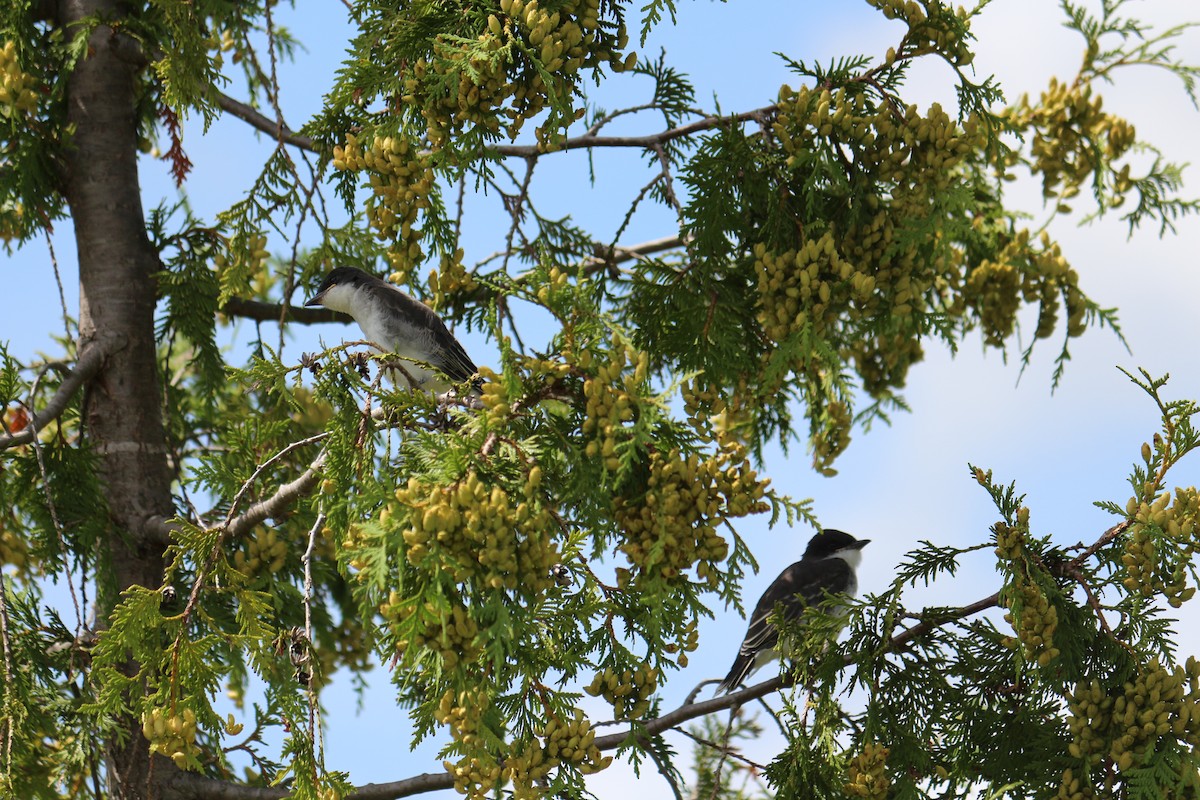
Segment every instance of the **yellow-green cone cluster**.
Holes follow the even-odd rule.
[[[971,117],[960,128],[936,103],[923,115],[913,105],[901,110],[873,101],[865,92],[782,86],[776,118],[770,130],[792,169],[802,169],[830,146],[853,151],[856,168],[888,189],[885,197],[869,197],[853,223],[804,229],[798,249],[775,252],[760,243],[754,251],[758,299],[758,318],[769,338],[777,344],[807,325],[819,337],[829,338],[848,326],[886,314],[898,322],[893,333],[858,343],[846,356],[855,362],[869,393],[903,385],[909,365],[922,357],[917,331],[907,320],[913,312],[961,315],[967,306],[962,296],[964,253],[935,240],[903,236],[903,231],[926,224],[936,200],[959,184],[961,161],[986,143],[986,131]],[[794,369],[803,373],[805,364],[795,364]]]
[[[1065,200],[1077,194],[1082,187],[1090,183],[1103,164],[1118,159],[1127,153],[1137,139],[1134,127],[1124,119],[1102,111],[1102,96],[1093,93],[1090,83],[1060,83],[1052,77],[1049,87],[1041,95],[1037,105],[1030,105],[1027,95],[1009,112],[1008,120],[1018,131],[1027,134],[1032,129],[1031,150],[1035,170],[1042,175],[1044,196],[1048,198],[1060,196]],[[1119,197],[1132,186],[1127,166],[1117,176],[1114,187]],[[1070,206],[1059,205],[1062,211],[1071,211]]]
[[[257,233],[249,236],[246,242],[246,258],[237,257],[235,263],[237,263],[240,269],[248,273],[255,274],[262,272],[262,267],[269,255],[266,235]],[[218,253],[214,258],[214,263],[220,272],[230,265],[229,259],[222,253]]]
[[[664,652],[668,654],[679,653],[675,660],[680,668],[685,668],[689,661],[687,653],[695,651],[698,646],[698,633],[696,621],[692,620],[684,627],[679,641],[675,643],[669,643],[665,645]]]
[[[488,754],[479,735],[485,713],[490,709],[491,700],[482,689],[477,688],[457,693],[450,690],[443,695],[433,715],[437,722],[449,726],[452,739],[473,755],[464,756],[456,762],[447,760],[443,762],[446,769],[454,778],[455,788],[458,792],[472,798],[483,798],[489,795],[499,782],[502,770],[499,760]]]
[[[284,567],[288,550],[286,541],[282,539],[274,528],[259,525],[254,531],[253,537],[248,540],[245,547],[234,552],[233,557],[233,567],[250,578],[255,578],[264,571],[273,574],[278,572]]]
[[[13,565],[20,573],[24,573],[28,558],[28,547],[24,539],[6,527],[2,527],[2,520],[0,520],[0,565]]]
[[[440,35],[435,42],[433,64],[422,58],[415,62],[411,75],[405,82],[403,101],[416,103],[428,73],[431,69],[450,89],[442,95],[424,98],[423,113],[428,124],[427,134],[431,145],[436,148],[444,147],[449,141],[451,134],[468,124],[480,125],[495,135],[500,129],[500,119],[494,112],[515,90],[507,80],[504,54],[496,53],[506,45],[503,37],[489,32],[479,35],[476,48]]]
[[[617,72],[633,66],[637,57],[621,55],[628,39],[623,24],[608,27],[600,23],[600,0],[567,0],[548,10],[540,7],[538,0],[501,0],[500,13],[488,15],[486,25],[476,33],[440,34],[433,39],[429,53],[404,65],[402,91],[393,101],[406,108],[418,110],[425,123],[425,138],[410,130],[406,133],[373,128],[359,134],[347,133],[344,144],[334,147],[333,167],[341,171],[368,171],[373,194],[367,203],[367,220],[379,238],[393,243],[387,254],[392,267],[405,280],[425,256],[419,217],[429,206],[435,180],[433,166],[439,153],[468,126],[482,130],[491,139],[503,134],[515,139],[526,121],[549,114],[536,132],[539,148],[554,150],[565,140],[565,127],[585,114],[585,108],[569,106],[578,93],[581,71],[608,65]],[[450,279],[460,289],[462,275]]]
[[[444,670],[454,670],[460,663],[473,661],[482,650],[477,638],[479,633],[478,625],[468,609],[459,604],[452,605],[448,611],[441,610],[431,602],[420,604],[405,600],[393,590],[379,608],[380,614],[396,633],[396,653],[402,655],[413,649],[425,649],[438,656]]]
[[[823,333],[826,325],[837,322],[837,309],[845,308],[852,300],[860,304],[869,299],[875,285],[874,277],[856,271],[851,263],[842,258],[833,235],[827,231],[818,238],[806,240],[799,250],[774,254],[760,243],[754,249],[759,301],[758,320],[767,336],[778,343],[810,323],[818,334]]]
[[[1039,303],[1039,315],[1034,337],[1046,338],[1055,331],[1061,302],[1067,310],[1067,335],[1073,337],[1083,334],[1086,308],[1083,295],[1078,286],[1078,275],[1067,263],[1058,244],[1051,241],[1046,233],[1042,232],[1035,245],[1028,230],[1021,230],[1000,252],[997,258],[984,260],[970,273],[962,291],[962,299],[977,315],[987,345],[1000,346],[1014,331],[1021,302]]]
[[[586,405],[582,433],[593,438],[586,446],[585,455],[589,458],[600,458],[607,471],[614,472],[619,468],[617,449],[619,430],[634,417],[634,398],[647,376],[648,359],[644,353],[636,354],[636,367],[632,373],[626,373],[626,368],[633,354],[615,342],[608,362],[595,366],[595,375],[584,382]],[[584,351],[577,360],[580,369],[589,370],[594,366],[591,351]]]
[[[491,707],[491,701],[484,690],[478,687],[472,689],[456,693],[450,689],[443,695],[433,716],[438,723],[449,726],[452,738],[466,748],[474,748],[484,744],[479,735],[485,712]]]
[[[366,202],[367,221],[379,239],[394,242],[387,255],[393,268],[405,275],[424,258],[424,252],[420,244],[422,233],[416,226],[419,212],[428,208],[435,179],[430,155],[421,151],[419,146],[403,136],[372,137],[369,145],[365,145],[353,134],[347,134],[345,146],[335,146],[333,162],[335,169],[345,171],[368,171],[373,194]]]
[[[686,416],[693,429],[705,442],[716,441],[721,445],[746,444],[752,417],[749,412],[739,401],[746,396],[746,385],[744,380],[733,391],[731,400],[727,402],[716,387],[696,379],[682,383],[681,392]]]
[[[837,457],[847,448],[850,442],[853,419],[849,408],[844,402],[834,401],[825,405],[819,416],[814,419],[814,431],[811,437],[814,469],[822,475],[831,476],[836,474],[837,470],[832,466]]]
[[[35,80],[33,76],[23,70],[20,64],[15,42],[9,39],[0,48],[0,114],[9,118],[30,114],[37,106],[37,95],[34,89]]]
[[[847,782],[844,787],[846,794],[852,797],[864,798],[868,800],[885,800],[889,796],[890,780],[886,773],[886,761],[890,752],[888,748],[876,743],[866,743],[860,753],[856,754],[849,764],[847,772]]]
[[[1171,492],[1165,492],[1149,503],[1130,500],[1127,508],[1132,520],[1122,560],[1127,572],[1123,585],[1130,591],[1148,597],[1161,593],[1173,607],[1178,607],[1194,595],[1197,588],[1188,585],[1188,570],[1194,555],[1200,547],[1200,496],[1195,487],[1175,489],[1175,502],[1171,504]]]
[[[473,470],[451,486],[430,485],[414,478],[396,492],[396,499],[407,508],[407,525],[403,531],[407,560],[419,568],[451,574],[455,581],[520,591],[527,596],[538,596],[553,584],[549,569],[560,560],[557,546],[549,535],[556,527],[553,517],[542,502],[537,489],[542,471],[534,466],[518,494],[485,481]]]
[[[1011,571],[1011,576],[1000,596],[1001,606],[1008,609],[1003,619],[1015,628],[1017,640],[1007,640],[1011,647],[1016,647],[1019,641],[1025,659],[1045,667],[1059,655],[1059,649],[1054,646],[1054,634],[1058,625],[1057,607],[1049,601],[1043,588],[1031,578],[1026,560],[1025,536],[1028,529],[1028,508],[1020,508],[1018,512],[1018,524],[1012,527],[1001,521],[993,527],[997,541],[995,552],[1000,562],[1008,562],[1007,571]]]
[[[433,309],[444,310],[459,293],[471,293],[478,287],[478,283],[472,273],[468,271],[462,261],[464,254],[460,248],[452,255],[446,255],[441,258],[439,267],[430,271],[427,282],[429,293],[427,302]],[[391,275],[391,281],[402,284],[409,278],[407,274],[402,272]]]
[[[1072,736],[1068,754],[1086,767],[1078,773],[1071,769],[1065,770],[1057,797],[1061,800],[1081,800],[1095,796],[1098,789],[1108,797],[1116,777],[1111,768],[1104,768],[1106,785],[1101,787],[1089,785],[1087,775],[1104,761],[1119,773],[1143,766],[1148,753],[1161,753],[1170,747],[1168,740],[1177,740],[1184,749],[1200,748],[1200,662],[1190,657],[1185,666],[1168,669],[1156,659],[1142,665],[1132,679],[1108,690],[1096,679],[1079,682],[1068,697],[1068,725]]]
[[[900,19],[908,24],[909,32],[906,37],[910,44],[909,55],[918,55],[932,53],[942,53],[956,67],[965,67],[972,63],[973,56],[968,45],[970,12],[962,6],[953,9],[947,4],[938,3],[934,6],[914,0],[868,0],[869,4],[881,10],[886,19]],[[941,16],[930,16],[927,12],[936,7],[944,13],[952,15],[952,19],[946,19]],[[895,59],[895,51],[889,51],[887,61],[890,65]]]
[[[891,186],[887,200],[873,196],[861,214],[863,221],[840,229],[804,231],[804,243],[798,251],[771,255],[758,249],[760,305],[775,326],[788,319],[811,322],[819,330],[844,318],[870,317],[886,309],[897,317],[939,302],[938,295],[951,288],[937,281],[954,266],[929,257],[929,249],[917,241],[901,241],[900,232],[927,217],[932,200],[955,186],[960,179],[957,170],[963,158],[986,142],[986,135],[972,117],[960,129],[936,103],[923,116],[911,105],[900,113],[884,103],[874,107],[865,93],[782,86],[779,94],[778,113],[771,130],[792,167],[800,168],[831,140],[854,151],[858,168]],[[776,340],[787,328],[774,328]],[[788,274],[793,268],[798,272],[789,281]],[[767,297],[782,292],[785,298]]]
[[[490,746],[480,734],[483,717],[492,704],[481,688],[458,693],[448,691],[442,698],[434,714],[437,721],[450,727],[452,739],[468,753],[455,761],[445,760],[443,765],[453,778],[455,790],[473,800],[482,800],[492,796],[498,786],[510,785],[511,797],[533,800],[544,796],[542,782],[557,768],[568,765],[587,775],[608,767],[613,757],[603,757],[594,743],[595,733],[589,721],[578,708],[568,720],[551,714],[541,734],[524,742],[500,746],[501,752],[494,752],[495,742]]]
[[[182,769],[187,767],[189,757],[195,758],[199,751],[196,745],[197,723],[195,713],[188,707],[178,714],[172,714],[166,709],[155,708],[145,711],[142,720],[142,731],[144,736],[150,743],[150,752],[161,754],[173,760],[176,766]]]
[[[500,14],[489,15],[486,28],[470,39],[440,35],[435,41],[430,59],[418,59],[404,79],[402,101],[420,108],[431,146],[438,150],[468,125],[478,126],[493,136],[502,132],[511,139],[517,137],[525,122],[548,110],[551,96],[567,101],[574,96],[581,71],[609,64],[616,72],[633,66],[636,57],[620,55],[628,41],[622,24],[614,31],[600,25],[600,0],[568,0],[549,11],[536,0],[500,0]],[[582,107],[565,116],[557,110],[536,132],[540,147],[551,150],[561,142],[563,126],[582,115]]]
[[[609,766],[612,760],[612,756],[602,756],[598,748],[594,745],[595,733],[589,721],[580,709],[574,709],[570,720],[553,717],[548,721],[542,733],[545,742],[544,749],[545,757],[553,762],[573,764],[584,774],[592,774]]]
[[[638,570],[634,575],[625,569],[618,570],[618,583],[623,588],[643,576],[672,579],[695,565],[697,578],[715,586],[719,578],[719,564],[728,555],[728,544],[716,529],[727,520],[765,511],[768,507],[763,498],[767,484],[750,466],[745,449],[740,445],[727,445],[713,456],[703,459],[694,453],[686,458],[676,449],[667,453],[655,452],[651,456],[645,494],[635,499],[616,498],[614,512],[624,540],[618,548]]]
[[[521,375],[521,384],[514,390],[517,396],[509,396],[510,389],[507,384],[498,380],[498,376],[487,367],[481,367],[479,373],[483,381],[481,401],[487,416],[487,428],[494,429],[503,426],[513,413],[513,403],[542,391],[555,382],[568,376],[572,370],[570,363],[514,353],[505,376]],[[529,471],[529,479],[535,486],[540,484],[541,469],[535,466]]]
[[[852,153],[855,173],[877,183],[880,193],[866,198],[849,222],[798,223],[798,246],[783,251],[758,243],[753,250],[757,295],[757,318],[769,340],[779,345],[806,328],[819,340],[835,343],[856,327],[886,317],[892,324],[870,338],[854,332],[843,356],[853,362],[869,395],[904,386],[908,368],[924,356],[914,315],[934,314],[980,325],[987,344],[999,345],[1012,335],[1021,303],[1038,303],[1037,339],[1052,334],[1065,307],[1068,336],[1078,336],[1085,328],[1086,300],[1078,288],[1078,278],[1049,236],[1007,230],[1008,223],[977,217],[975,234],[990,240],[1000,236],[1000,253],[981,259],[970,250],[971,231],[949,242],[939,236],[911,236],[910,231],[930,226],[930,215],[946,195],[962,189],[967,158],[986,150],[988,131],[974,115],[957,125],[937,103],[921,114],[914,106],[894,107],[865,91],[785,86],[780,90],[776,116],[769,132],[792,170],[807,170],[831,148]],[[905,19],[931,43],[954,34],[955,25],[926,19],[918,2],[877,2]],[[808,372],[805,355],[789,366],[797,375]]]
[[[644,717],[649,709],[651,697],[657,689],[660,673],[647,662],[643,662],[635,669],[618,671],[607,667],[596,674],[593,681],[583,690],[593,696],[601,696],[613,706],[615,718],[621,720],[635,720]]]

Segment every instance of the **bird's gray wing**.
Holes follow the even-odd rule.
[[[387,290],[380,295],[397,315],[419,333],[429,352],[428,362],[454,381],[459,383],[469,381],[479,370],[439,316],[429,307],[409,296],[397,287],[384,283]]]
[[[750,655],[772,648],[777,644],[779,633],[777,628],[768,621],[777,605],[781,605],[781,613],[785,620],[794,620],[799,618],[805,607],[819,603],[828,594],[840,591],[849,584],[852,568],[841,558],[831,558],[817,561],[802,561],[794,563],[782,572],[763,594],[751,615],[747,631],[740,649],[741,654]]]

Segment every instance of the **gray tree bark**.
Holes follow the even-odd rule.
[[[108,354],[99,373],[87,386],[84,411],[87,438],[97,456],[107,505],[108,532],[98,557],[97,624],[102,627],[123,590],[134,585],[161,586],[165,540],[151,520],[173,516],[154,339],[155,273],[160,263],[146,232],[137,170],[136,83],[133,68],[115,55],[113,29],[102,24],[91,35],[87,54],[68,80],[68,120],[74,128],[66,163],[65,190],[77,240],[80,283],[79,356],[82,360],[95,347]],[[110,741],[105,754],[106,776],[111,797],[138,800],[150,797],[151,759],[137,719],[125,720],[130,734],[124,742]],[[118,21],[129,7],[109,0],[59,0],[58,22],[66,28],[88,17]],[[163,778],[174,767],[160,757],[154,765]]]

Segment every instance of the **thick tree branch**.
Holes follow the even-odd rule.
[[[84,352],[52,398],[40,412],[33,413],[27,427],[22,431],[12,434],[0,434],[0,450],[31,442],[38,431],[57,418],[65,411],[76,391],[85,383],[98,373],[110,350],[97,346]]]
[[[279,487],[274,494],[248,507],[246,511],[230,520],[224,527],[223,538],[239,537],[267,518],[276,516],[287,510],[301,497],[309,493],[319,480],[326,456],[323,450],[300,477]]]
[[[240,515],[231,518],[221,525],[222,541],[241,536],[266,519],[283,513],[301,497],[310,492],[320,476],[326,455],[322,451],[300,477],[279,487],[274,494],[250,506]],[[166,542],[179,525],[171,519],[155,515],[144,522],[145,528],[153,531]],[[294,443],[272,459],[278,458],[296,448],[319,440],[322,435]],[[251,484],[258,477],[256,473],[246,484]]]
[[[321,308],[312,308],[289,305],[285,307],[281,304],[232,297],[220,310],[223,314],[263,322],[277,322],[282,318],[300,324],[316,324],[336,322],[346,324],[354,321],[348,315]],[[669,236],[625,247],[613,247],[610,255],[608,246],[597,245],[594,255],[584,261],[583,267],[589,274],[626,262],[643,258],[653,254],[682,247],[685,243],[680,236]]]
[[[234,297],[227,301],[220,311],[226,314],[262,322],[277,322],[284,319],[302,324],[314,324],[336,322],[349,323],[354,320],[348,315],[323,308],[288,305],[285,307],[281,304],[238,298]]]

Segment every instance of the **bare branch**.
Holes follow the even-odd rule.
[[[601,136],[592,132],[568,139],[556,151],[598,148],[634,148],[653,149],[673,140],[724,125],[765,118],[775,112],[777,106],[772,105],[728,116],[713,115],[653,134],[638,136]],[[294,132],[248,105],[221,93],[216,93],[217,105],[223,110],[278,140],[312,152],[320,152],[311,137]],[[487,152],[503,157],[536,158],[549,153],[538,145],[497,145],[487,148]]]
[[[602,750],[614,749],[626,741],[630,736],[653,735],[677,726],[684,722],[754,700],[775,692],[792,683],[790,675],[783,674],[742,690],[688,705],[684,705],[658,718],[650,720],[627,732],[596,738],[595,745]],[[901,649],[910,642],[947,623],[971,616],[983,610],[996,606],[998,602],[998,593],[973,603],[951,611],[944,616],[917,625],[891,638],[884,650],[891,651]],[[853,662],[848,656],[844,662],[847,667]]]
[[[1109,544],[1120,536],[1132,526],[1132,520],[1123,520],[1123,521],[1111,527],[1094,543],[1075,557],[1069,562],[1072,567],[1077,567],[1086,560],[1092,556],[1099,550]]]
[[[32,415],[28,426],[22,431],[12,434],[0,434],[0,450],[31,442],[38,432],[62,414],[79,388],[98,373],[110,349],[94,347],[86,349],[82,357],[76,362],[75,366],[63,381],[56,393],[41,411]]]
[[[176,770],[169,780],[163,782],[160,786],[162,800],[281,800],[291,795],[291,790],[280,787],[262,788],[245,786]],[[435,773],[425,773],[399,781],[377,784],[365,784],[347,796],[347,800],[387,800],[453,788],[453,780],[446,771]]]
[[[765,118],[777,110],[776,104],[728,116],[710,116],[654,134],[639,136],[603,136],[588,134],[568,139],[556,150],[566,150],[617,147],[639,148],[652,150],[670,141],[723,125]],[[525,158],[545,155],[546,151],[535,145],[496,145],[488,150],[500,156]]]
[[[245,512],[229,521],[225,526],[224,537],[237,538],[267,518],[276,516],[291,507],[298,499],[311,491],[318,481],[326,456],[324,451],[314,459],[306,471],[298,478],[286,484],[281,485],[274,494],[250,506]]]
[[[328,437],[328,433],[324,432],[289,444],[257,467],[251,475],[243,484],[231,502],[230,508],[223,526],[227,531],[231,529],[234,518],[234,514],[239,504],[261,474],[270,466],[291,452],[301,447],[318,442]],[[313,467],[323,460],[323,453],[313,463]]]
[[[0,641],[3,653],[3,673],[6,686],[13,686],[13,675],[14,671],[8,623],[9,617],[4,580],[0,579]],[[14,719],[12,714],[6,714],[4,720],[0,724],[3,728],[0,732],[0,740],[3,744],[5,770],[8,775],[12,775],[12,748],[14,728]]]
[[[323,528],[326,518],[324,512],[319,512],[309,533],[307,547],[302,557],[304,581],[304,591],[303,598],[305,625],[305,638],[307,646],[312,649],[314,640],[314,634],[312,626],[312,610],[313,582],[311,566],[316,544],[316,538]],[[323,726],[320,722],[320,705],[317,701],[317,690],[314,684],[314,676],[310,674],[310,679],[305,687],[308,710],[308,736],[318,756],[317,762],[323,769],[324,763],[324,747]]]
[[[597,247],[597,254],[583,264],[584,268],[588,270],[610,266],[634,260],[639,260],[653,254],[683,247],[686,243],[681,236],[676,235],[661,238],[626,247],[611,247],[611,255],[607,247]]]
[[[281,318],[299,324],[318,324],[335,322],[347,324],[354,321],[349,315],[320,308],[312,308],[244,299],[235,297],[227,301],[220,311],[229,315],[261,322],[278,322]],[[609,256],[609,247],[597,244],[594,255],[584,261],[583,266],[586,271],[593,272],[633,260],[638,260],[657,253],[682,247],[686,243],[677,234],[625,247],[613,247]],[[4,440],[0,437],[0,449]],[[501,251],[495,257],[503,255]]]
[[[294,132],[281,123],[270,119],[252,107],[222,93],[217,92],[216,96],[218,107],[230,114],[241,119],[257,129],[277,140],[316,153],[320,152],[311,138]]]
[[[742,690],[697,703],[685,704],[660,717],[642,722],[627,731],[596,738],[595,744],[601,751],[616,749],[630,741],[657,734],[696,718],[734,707],[775,692],[793,683],[790,675],[783,674]],[[172,782],[169,794],[164,793],[165,800],[278,800],[289,795],[286,789],[263,789],[243,787],[181,772]],[[447,772],[421,774],[393,782],[363,785],[347,796],[347,800],[394,800],[419,794],[453,788],[453,777]],[[891,638],[884,650],[891,651],[901,649],[910,642],[943,625],[972,615],[997,605],[998,593],[952,611],[935,619],[923,622]],[[853,662],[848,656],[844,662],[848,666]]]
[[[323,308],[313,308],[244,299],[235,297],[228,300],[220,311],[229,315],[261,322],[278,322],[282,319],[302,324],[316,324],[334,322],[349,323],[354,320],[348,315]]]

